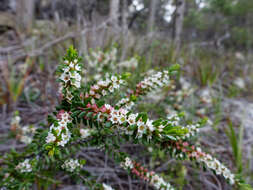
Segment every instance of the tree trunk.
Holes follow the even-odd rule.
[[[127,0],[123,0],[122,15],[122,50],[121,61],[125,59],[126,57],[127,50],[128,48],[128,18],[129,14],[128,9],[128,2]]]
[[[17,23],[19,23],[19,25],[20,29],[26,32],[30,32],[32,28],[33,21],[34,15],[34,6],[35,0],[18,0],[17,3]]]
[[[119,4],[120,1],[118,0],[110,0],[110,15],[109,15],[111,20],[112,26],[113,28],[117,28],[119,26],[118,24]]]
[[[150,0],[149,9],[150,15],[149,13],[148,26],[148,34],[151,38],[153,35],[154,27],[155,19],[155,15],[157,7],[157,4],[159,0]]]
[[[182,31],[183,27],[184,16],[185,6],[185,0],[176,0],[176,4],[175,17],[175,27],[174,32],[175,30],[174,35],[175,33],[174,39],[174,43],[176,48],[176,52],[178,52],[180,50],[181,38]]]

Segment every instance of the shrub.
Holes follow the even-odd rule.
[[[180,113],[171,115],[164,119],[151,120],[145,112],[138,113],[134,113],[132,107],[139,98],[151,92],[163,87],[172,85],[170,79],[179,69],[179,65],[173,65],[169,69],[159,72],[153,74],[137,84],[135,89],[131,90],[129,94],[113,105],[109,104],[110,97],[126,83],[129,73],[118,75],[107,74],[106,78],[102,79],[91,85],[82,85],[82,70],[81,59],[74,48],[70,47],[57,70],[58,79],[60,86],[60,93],[61,101],[52,115],[48,116],[48,126],[34,129],[32,140],[28,140],[26,148],[21,152],[12,151],[1,156],[0,185],[3,189],[30,189],[36,185],[46,189],[51,185],[57,185],[61,183],[56,177],[59,173],[64,173],[72,177],[74,181],[92,189],[113,189],[109,185],[103,184],[97,184],[90,174],[82,168],[86,161],[77,154],[78,150],[83,147],[92,146],[98,147],[105,150],[121,167],[134,175],[139,177],[148,183],[156,189],[174,189],[171,184],[167,182],[160,176],[144,167],[138,162],[130,158],[128,154],[119,150],[119,138],[124,142],[132,142],[138,144],[149,145],[166,151],[170,156],[180,160],[190,160],[199,163],[205,168],[211,169],[217,175],[221,175],[232,185],[236,187],[242,187],[246,189],[251,189],[239,177],[232,174],[228,168],[209,154],[204,152],[198,147],[191,142],[191,138],[197,133],[199,128],[205,124],[205,119],[195,123],[189,123],[184,120],[184,114]],[[19,129],[19,123],[20,119],[16,114],[15,119],[12,123]]]

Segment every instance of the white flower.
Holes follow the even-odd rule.
[[[146,126],[144,122],[140,121],[138,121],[137,124],[138,128],[138,132],[137,137],[140,138],[142,137],[144,132],[145,132]]]
[[[149,120],[149,118],[146,123],[148,129],[152,132],[153,132],[155,128],[154,127],[152,123],[153,123],[153,120]]]
[[[114,189],[110,186],[103,183],[103,186],[104,190],[112,190]]]
[[[46,138],[46,143],[54,142],[56,139],[56,137],[50,132],[49,132],[47,137]]]
[[[62,166],[62,168],[70,172],[74,172],[76,169],[81,167],[81,165],[77,159],[68,159],[70,160],[66,160]]]
[[[124,162],[121,163],[121,167],[123,167],[125,169],[132,169],[134,166],[132,160],[128,157],[126,157]]]
[[[32,142],[32,138],[28,136],[24,135],[23,134],[20,138],[20,141],[25,144],[30,144]]]
[[[111,85],[109,88],[109,90],[111,93],[114,92],[114,87]]]
[[[81,75],[80,74],[76,72],[75,75],[74,79],[77,81],[81,81]]]
[[[81,84],[80,85],[80,81],[76,80],[75,81],[73,84],[76,88],[80,88]]]
[[[104,90],[102,90],[102,95],[105,96],[107,95],[107,92]]]
[[[77,64],[76,66],[75,64],[75,69],[76,71],[80,71],[81,69],[81,67]]]
[[[61,119],[58,119],[58,126],[55,126],[54,124],[50,126],[50,131],[49,129],[48,136],[46,138],[46,143],[55,142],[56,138],[56,137],[52,132],[53,129],[56,133],[57,137],[59,136],[61,140],[59,141],[57,141],[57,145],[64,146],[70,140],[71,136],[71,134],[67,126],[67,123],[71,122],[69,115],[67,112],[63,112],[65,113],[61,113]]]
[[[106,104],[104,105],[107,110],[111,110],[112,108],[112,106],[108,104]]]
[[[73,62],[70,62],[69,66],[70,68],[74,68],[74,66],[75,66]]]
[[[14,117],[13,117],[11,121],[11,125],[19,125],[21,119],[20,116],[16,116]]]
[[[114,82],[116,82],[118,80],[116,76],[111,76],[111,80]]]
[[[89,129],[80,129],[81,138],[86,138],[90,136],[91,134],[91,130]]]
[[[30,160],[29,159],[25,159],[23,162],[19,163],[16,167],[17,170],[20,170],[21,173],[31,172],[32,171],[32,167],[30,163],[29,164]]]
[[[131,125],[135,124],[135,122],[137,115],[135,114],[130,114],[128,117],[127,122],[128,120],[129,125]]]
[[[118,116],[114,114],[112,114],[110,120],[113,124],[118,123]]]
[[[70,78],[68,74],[67,73],[63,73],[60,78],[62,80],[66,83],[70,80]]]
[[[126,120],[126,116],[122,114],[119,116],[118,115],[118,120],[119,124],[121,124],[125,122]]]
[[[164,127],[166,126],[162,125],[159,125],[158,127],[158,131],[161,132],[162,132]]]
[[[118,83],[114,82],[112,85],[114,89],[118,89],[120,86]]]
[[[238,79],[237,77],[234,81],[234,83],[238,88],[243,89],[245,88],[245,83],[243,79],[243,78],[238,77]]]

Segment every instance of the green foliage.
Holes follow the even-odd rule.
[[[230,144],[232,148],[234,157],[235,157],[235,161],[236,165],[238,171],[236,172],[241,173],[243,172],[242,149],[243,137],[243,127],[240,127],[239,129],[239,133],[237,136],[236,133],[235,128],[231,122],[229,120],[228,125],[228,129],[225,131],[229,139]]]

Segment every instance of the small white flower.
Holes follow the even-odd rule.
[[[112,187],[103,183],[103,186],[104,190],[114,190]]]
[[[118,116],[118,120],[119,124],[121,124],[125,122],[126,120],[126,119],[125,115],[121,114],[122,115]]]
[[[104,90],[102,90],[102,95],[105,96],[107,95],[107,92]]]
[[[70,68],[74,68],[75,66],[73,62],[70,62],[69,66]]]
[[[111,93],[114,92],[114,87],[111,85],[109,88],[109,90]]]
[[[80,88],[81,84],[80,85],[80,81],[76,80],[75,81],[73,84],[76,88]]]
[[[111,79],[114,83],[115,82],[118,80],[116,76],[112,76]]]
[[[91,134],[91,130],[89,129],[80,129],[81,138],[86,138],[90,136]]]
[[[76,169],[81,167],[81,165],[77,159],[68,159],[70,160],[66,160],[62,166],[62,168],[70,172],[74,172]]]
[[[234,83],[238,88],[243,89],[245,88],[245,81],[243,80],[244,79],[239,77],[235,79],[234,82]]]
[[[30,172],[32,171],[32,167],[30,163],[30,160],[29,159],[25,159],[23,162],[19,163],[16,167],[17,170],[20,170],[21,173],[25,173]]]
[[[46,138],[46,143],[54,142],[56,139],[56,137],[50,132],[49,132],[47,137]]]
[[[148,129],[149,129],[152,133],[155,129],[152,123],[153,123],[153,120],[149,120],[149,118],[146,123]]]
[[[118,123],[118,116],[113,114],[114,115],[111,115],[110,121],[114,124]]]
[[[81,69],[81,68],[78,64],[76,65],[75,66],[75,70],[80,71]]]
[[[136,114],[130,114],[128,117],[127,122],[128,120],[129,125],[131,125],[135,124],[136,116]]]
[[[20,138],[20,141],[25,144],[30,144],[32,142],[32,138],[28,136],[24,135],[23,134]]]
[[[141,121],[138,121],[137,124],[138,128],[138,132],[137,137],[140,138],[142,137],[145,131],[146,127],[145,123]]]
[[[119,84],[114,82],[112,85],[114,89],[119,89],[120,85]]]
[[[66,83],[70,80],[70,78],[68,74],[67,73],[63,73],[60,78],[62,80]]]

